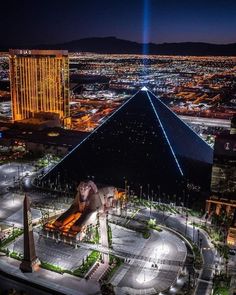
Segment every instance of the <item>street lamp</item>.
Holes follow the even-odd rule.
[[[201,238],[200,237],[199,245],[200,251],[202,248],[202,243],[203,239]]]
[[[188,216],[188,212],[186,210],[186,223],[185,232],[185,236],[187,236],[187,228]]]
[[[131,186],[127,185],[127,202],[128,202],[130,195],[130,187]]]
[[[15,230],[15,224],[13,223],[12,227],[13,226],[12,232],[13,240],[15,237],[15,233],[14,228]]]
[[[127,180],[125,179],[124,183],[125,181],[125,196],[127,193]]]
[[[194,244],[195,234],[195,224],[193,220],[193,237],[192,238]]]
[[[154,193],[152,189],[151,194],[151,198],[150,211],[150,219],[151,217],[151,213],[153,212],[151,212],[153,204],[153,195]]]
[[[186,206],[188,209],[189,203],[189,194],[187,194],[187,202]]]
[[[163,203],[165,203],[166,205],[165,196],[167,194],[163,193],[162,196],[163,194]]]
[[[198,228],[197,231],[197,243],[199,247],[200,239],[200,232]]]
[[[142,194],[142,184],[140,187],[140,200],[141,202]]]
[[[183,189],[183,204],[185,208],[186,206],[186,198],[185,189]],[[183,207],[182,210],[183,212]]]

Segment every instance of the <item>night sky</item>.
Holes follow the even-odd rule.
[[[216,43],[231,43],[236,42],[236,0],[140,0],[56,0],[30,0],[15,0],[11,1],[4,1],[1,5],[0,23],[1,27],[0,34],[0,45],[8,46],[58,43],[88,37],[113,36],[129,40],[141,42],[144,40],[157,43],[170,42],[198,41]],[[144,22],[146,26],[145,30],[143,30]],[[146,15],[146,21],[144,21],[144,15]],[[146,33],[144,38],[143,31]],[[146,1],[146,10],[144,9]]]

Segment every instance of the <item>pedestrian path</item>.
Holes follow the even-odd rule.
[[[90,279],[99,282],[97,281],[101,280],[106,273],[109,269],[109,264],[105,263],[99,263],[98,267],[97,268],[93,274],[92,272],[92,275],[88,278]]]
[[[37,286],[41,286],[47,290],[52,293],[58,294],[73,295],[93,295],[97,293],[99,294],[100,288],[99,283],[92,281],[87,281],[83,279],[67,274],[63,274],[63,275],[43,269],[41,269],[37,272],[31,273],[22,273],[19,268],[20,262],[10,258],[6,257],[1,257],[0,262],[0,270],[5,273],[11,275],[24,282]]]

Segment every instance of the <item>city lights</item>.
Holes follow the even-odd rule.
[[[229,6],[213,1],[150,1],[78,1],[50,3],[50,1],[14,1],[1,2],[0,89],[0,294],[29,295],[55,294],[68,295],[171,295],[180,294],[209,295],[236,294],[236,71],[235,14],[236,2]]]

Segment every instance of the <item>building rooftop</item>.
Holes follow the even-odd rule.
[[[67,147],[72,148],[74,147],[86,137],[88,136],[88,133],[71,130],[67,130],[62,128],[49,128],[42,130],[38,130],[14,128],[9,128],[8,130],[2,131],[2,139],[7,138],[5,139],[22,140],[28,142],[36,143],[53,145],[58,146],[63,146]]]
[[[12,56],[16,55],[21,56],[58,56],[56,57],[63,56],[68,56],[68,51],[66,50],[47,50],[29,49],[9,49],[9,54]]]

